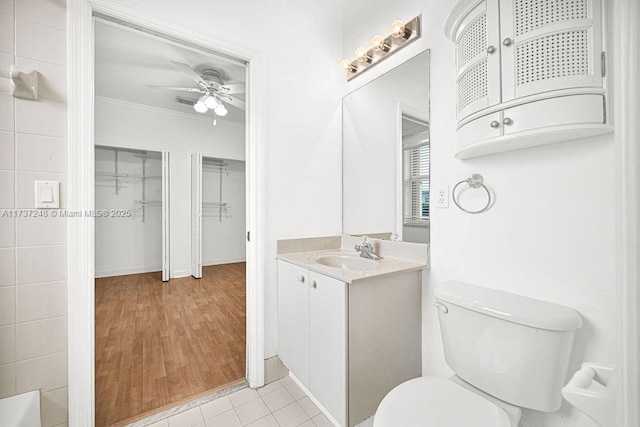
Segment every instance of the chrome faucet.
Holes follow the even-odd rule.
[[[383,258],[375,252],[372,244],[367,236],[363,236],[362,239],[361,244],[355,246],[355,250],[359,252],[361,257],[370,259],[375,260],[379,260]]]

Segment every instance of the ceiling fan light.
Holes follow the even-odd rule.
[[[199,113],[205,113],[208,111],[208,107],[206,105],[202,100],[198,100],[194,105],[194,110]]]
[[[211,95],[209,95],[204,99],[204,103],[208,109],[215,109],[219,104],[215,97]]]
[[[226,115],[228,112],[226,108],[223,104],[220,103],[214,110],[214,111],[217,115],[222,117]]]

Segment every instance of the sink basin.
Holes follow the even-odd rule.
[[[323,265],[343,269],[365,271],[378,268],[380,265],[378,261],[364,258],[345,255],[327,255],[316,258],[316,262]]]

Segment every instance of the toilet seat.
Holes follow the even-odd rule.
[[[388,393],[380,404],[374,418],[374,427],[493,427],[513,427],[509,417],[503,409],[494,403],[451,381],[440,377],[420,377],[401,384]]]

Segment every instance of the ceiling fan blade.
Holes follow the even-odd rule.
[[[231,96],[223,96],[225,97],[221,97],[222,101],[229,103],[229,104],[241,109],[244,110],[246,109],[245,102]]]
[[[245,87],[245,83],[237,83],[233,84],[226,84],[219,86],[219,89],[225,90],[227,94],[245,93],[246,91]]]
[[[173,87],[169,86],[147,85],[148,88],[152,89],[171,90],[182,91],[200,93],[205,93],[202,89],[198,88]]]
[[[196,82],[207,87],[209,86],[207,82],[197,73],[190,67],[186,64],[173,61],[170,61],[173,65],[184,73],[186,74]]]

